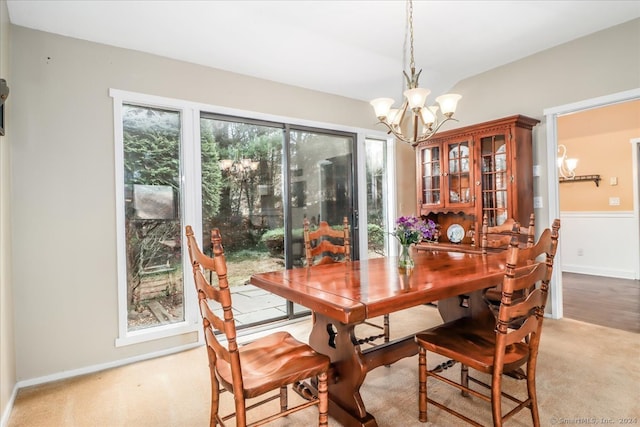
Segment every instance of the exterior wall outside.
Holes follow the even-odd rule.
[[[373,128],[375,120],[367,102],[356,101],[127,50],[105,46],[12,26],[12,92],[22,94],[12,99],[12,192],[22,196],[12,199],[13,229],[21,231],[20,240],[13,243],[16,342],[17,380],[23,380],[144,355],[194,341],[194,336],[177,337],[116,349],[112,343],[118,333],[116,288],[114,159],[112,106],[107,89],[113,88],[347,126]],[[460,82],[453,90],[464,95],[457,116],[461,126],[519,113],[543,120],[543,108],[640,87],[640,20],[636,20],[548,50]],[[415,162],[411,148],[398,143],[398,213],[415,213]],[[534,193],[547,199],[545,122],[534,129],[534,162],[542,167],[542,176],[536,179]],[[549,223],[545,209],[535,211],[541,227]],[[38,356],[41,348],[49,349],[45,363]],[[31,265],[34,251],[40,255],[38,266]]]
[[[6,123],[11,114],[13,97],[10,96],[5,106],[5,136],[0,136],[0,425],[4,425],[9,413],[15,395],[16,375],[16,365],[14,335],[14,322],[12,274],[11,239],[12,238],[10,209],[11,193],[11,155],[12,129]],[[10,36],[8,12],[5,0],[0,0],[0,77],[6,79],[11,89],[12,83],[9,64]]]

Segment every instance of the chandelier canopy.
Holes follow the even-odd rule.
[[[446,121],[453,120],[453,115],[461,95],[455,94],[446,94],[435,98],[440,107],[436,105],[425,107],[426,100],[431,90],[418,87],[418,80],[422,71],[415,72],[414,51],[413,18],[413,5],[412,0],[408,0],[408,22],[410,38],[410,76],[403,70],[407,88],[403,93],[406,98],[399,109],[391,108],[395,102],[392,98],[377,98],[370,102],[380,123],[386,126],[390,132],[398,139],[414,146],[431,138]],[[438,118],[438,108],[443,116]],[[411,112],[411,116],[407,116],[407,109]]]

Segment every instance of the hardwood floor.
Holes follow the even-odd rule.
[[[623,330],[640,333],[640,281],[571,273],[562,273],[563,289],[563,303],[564,317]]]

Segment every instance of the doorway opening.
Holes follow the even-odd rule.
[[[557,169],[551,165],[557,165],[556,160],[558,148],[558,117],[564,115],[624,102],[640,99],[640,88],[627,91],[543,110],[545,111],[547,130],[547,165],[549,165],[548,189],[549,201],[548,218],[560,218],[560,209],[558,175]],[[553,281],[555,285],[551,288],[550,314],[552,318],[563,318],[562,277],[562,268],[555,268],[553,274]],[[639,236],[640,232],[638,189],[634,189],[635,198],[633,210],[634,214],[633,229],[628,233],[633,236]],[[635,238],[635,244],[631,244],[631,249],[635,254],[636,261],[640,258],[640,239]],[[562,266],[562,259],[561,250],[556,257],[556,265]],[[638,177],[637,160],[634,167],[635,181]],[[636,276],[640,267],[636,265]],[[562,238],[560,244],[562,248]]]

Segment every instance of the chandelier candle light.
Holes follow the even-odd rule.
[[[452,120],[458,102],[462,96],[457,94],[447,94],[437,97],[436,101],[440,107],[434,105],[425,108],[425,102],[431,90],[418,87],[418,80],[422,70],[415,74],[414,52],[413,17],[413,1],[408,0],[408,20],[410,39],[410,77],[404,70],[403,73],[406,79],[407,90],[404,91],[405,100],[399,109],[391,108],[395,102],[392,98],[377,98],[370,102],[380,123],[387,127],[390,133],[403,142],[409,143],[414,147],[420,143],[431,138],[445,122]],[[439,108],[444,117],[439,120],[437,112]],[[412,133],[406,136],[403,132],[403,127]],[[412,117],[406,117],[407,109],[411,111]],[[411,118],[411,123],[405,123]]]

